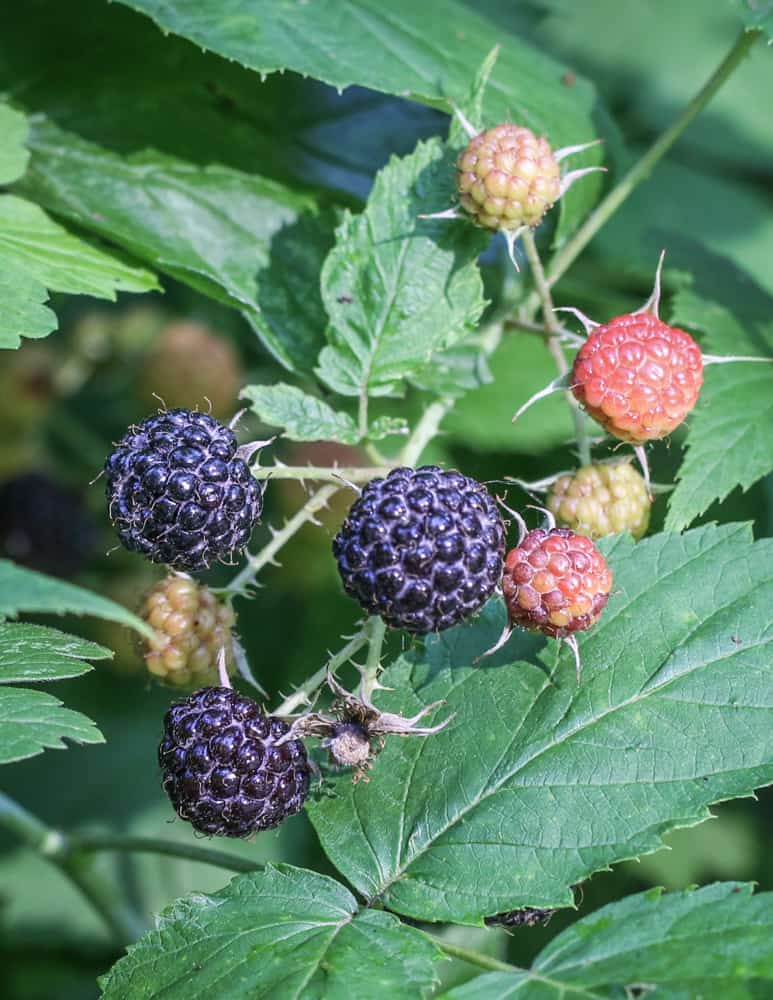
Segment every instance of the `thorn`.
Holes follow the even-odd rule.
[[[570,388],[570,373],[557,377],[546,386],[533,395],[517,410],[512,419],[513,424],[533,404],[539,400],[555,392],[566,390]]]
[[[563,197],[566,193],[576,181],[585,176],[594,172],[606,172],[608,168],[601,166],[594,166],[571,171],[563,176],[561,180],[559,197]]]
[[[89,481],[88,486],[92,486],[106,473],[103,467],[97,474],[93,479]]]
[[[561,640],[573,651],[576,669],[576,674],[578,685],[581,681],[581,676],[582,668],[580,654],[576,636],[572,635]]]
[[[581,311],[574,307],[557,307],[552,311],[557,312],[566,312],[572,314],[580,321],[584,328],[587,335],[589,335],[599,324],[588,317]]]
[[[635,314],[649,313],[659,319],[659,307],[661,295],[661,282],[662,268],[666,251],[664,248],[661,252],[656,270],[655,278],[652,293],[644,304]]]
[[[237,456],[249,465],[251,459],[254,454],[261,449],[270,445],[276,440],[276,435],[270,438],[262,441],[249,442],[239,447],[236,452]]]
[[[332,473],[333,478],[337,479],[343,483],[357,494],[359,495],[363,492],[359,487],[336,473]]]
[[[239,410],[233,417],[229,422],[228,426],[231,430],[235,430],[238,423],[244,415],[249,411],[246,407]],[[207,402],[210,402],[210,411],[211,409],[211,403],[208,399]]]
[[[560,472],[535,482],[529,482],[513,477],[505,476],[505,481],[512,483],[528,493],[547,493],[550,487],[563,475],[568,474],[565,472]]]
[[[452,207],[441,212],[429,214],[419,214],[417,218],[424,219],[457,219],[463,217],[456,207]]]
[[[515,245],[518,238],[528,227],[522,226],[514,230],[503,230],[509,258],[516,272],[520,274],[520,268],[515,253]]]
[[[225,646],[222,645],[218,653],[217,662],[218,673],[221,687],[230,688],[232,687],[226,664],[226,655]]]
[[[454,106],[454,114],[463,129],[470,139],[474,138],[478,135],[478,131],[469,121],[463,113],[458,107]]]
[[[508,622],[494,645],[473,660],[473,664],[477,664],[481,660],[490,656],[506,645],[512,633],[513,629],[512,625]]]
[[[702,354],[703,365],[720,364],[734,362],[760,362],[769,363],[773,362],[773,358],[768,358],[760,356],[723,356],[708,354]]]
[[[547,524],[547,530],[553,530],[556,526],[555,518],[552,512],[546,508],[539,506],[530,504],[526,507],[529,509],[533,509],[540,512],[545,516],[545,520]]]
[[[258,691],[264,698],[268,698],[268,693],[259,683],[252,672],[248,662],[245,650],[236,639],[232,639],[232,647],[237,669],[241,677],[258,690]]]
[[[553,156],[555,161],[560,163],[562,160],[571,155],[584,151],[597,145],[603,144],[603,139],[600,138],[586,143],[564,147],[554,152]]]
[[[518,545],[520,545],[528,531],[528,527],[524,519],[521,514],[508,506],[501,497],[497,496],[497,501],[512,517],[519,527],[519,534]]]
[[[644,445],[640,444],[634,447],[634,452],[640,465],[645,482],[645,484],[650,501],[654,500],[651,487],[651,483],[649,465]]]
[[[167,412],[167,406],[164,399],[159,395],[155,391],[150,394],[160,403],[161,412]]]

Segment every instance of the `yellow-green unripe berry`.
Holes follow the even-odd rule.
[[[559,197],[561,181],[559,166],[546,139],[534,135],[529,129],[509,124],[503,124],[477,134],[459,156],[457,162],[457,186],[460,203],[476,225],[492,230],[515,230],[523,226],[535,227]]]
[[[209,588],[185,576],[171,575],[157,583],[145,598],[140,616],[154,629],[155,637],[144,649],[144,659],[149,672],[165,683],[180,688],[200,687],[219,684],[217,660],[221,650],[225,651],[227,671],[232,674],[235,666],[232,631],[236,620],[232,607],[220,602]]]
[[[600,463],[582,467],[573,473],[559,477],[548,494],[547,507],[555,516],[558,524],[595,539],[608,535],[627,531],[639,540],[647,530],[651,505],[644,479],[629,462],[611,464]]]

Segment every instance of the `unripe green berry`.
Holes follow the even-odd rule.
[[[492,230],[514,230],[524,226],[535,227],[560,195],[560,170],[546,139],[534,135],[529,129],[509,124],[503,124],[476,135],[460,154],[457,161],[457,187],[461,204],[476,225]]]
[[[561,526],[595,539],[603,536],[628,531],[637,539],[643,536],[648,527],[651,504],[644,480],[637,470],[628,462],[610,464],[599,463],[586,466],[558,478],[548,494],[547,506]]]

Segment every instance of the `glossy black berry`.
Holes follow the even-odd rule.
[[[253,700],[225,686],[199,689],[186,700],[172,706],[165,716],[163,737],[159,747],[159,759],[164,787],[178,815],[203,834],[242,837],[277,826],[286,818],[300,811],[308,794],[310,771],[306,750],[299,740],[281,741],[290,729],[284,721],[265,715]]]
[[[165,563],[179,570],[201,570],[218,560],[229,561],[246,545],[263,508],[261,486],[253,479],[245,462],[237,454],[237,443],[232,431],[207,414],[180,409],[155,414],[127,432],[106,461],[107,485],[106,491],[109,515],[123,545],[131,551],[142,553],[152,562]]]
[[[416,469],[398,467],[385,478],[371,481],[353,505],[332,546],[346,593],[355,598],[367,613],[381,616],[388,625],[418,634],[440,631],[469,618],[483,606],[501,579],[506,532],[494,500],[481,484],[457,472],[427,466]]]

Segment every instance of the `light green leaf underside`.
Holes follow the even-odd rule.
[[[0,617],[13,617],[21,613],[65,614],[88,615],[123,624],[151,638],[152,630],[134,614],[115,602],[75,585],[17,566],[6,560],[0,560]]]
[[[485,916],[524,906],[562,907],[571,904],[571,886],[612,863],[657,849],[666,830],[700,821],[713,801],[744,795],[773,780],[773,689],[770,683],[770,657],[773,635],[769,609],[773,596],[773,540],[753,542],[747,525],[707,526],[683,535],[658,535],[637,544],[625,536],[604,543],[615,577],[612,597],[598,625],[580,640],[584,674],[578,688],[570,653],[563,651],[553,683],[544,668],[556,665],[557,645],[549,643],[541,665],[515,661],[529,654],[530,638],[517,633],[496,657],[471,666],[499,635],[504,619],[496,600],[475,623],[451,630],[428,642],[426,651],[406,654],[384,674],[383,683],[395,692],[379,692],[378,705],[410,715],[437,698],[448,702],[429,717],[430,722],[457,715],[443,731],[427,739],[392,740],[374,764],[370,783],[353,786],[347,776],[336,782],[335,794],[308,807],[327,855],[362,894],[413,918],[477,923]]]
[[[263,74],[287,68],[341,88],[355,84],[449,108],[449,100],[463,102],[480,65],[496,44],[502,45],[484,100],[485,126],[511,119],[547,135],[555,147],[588,141],[597,135],[592,116],[596,102],[593,86],[579,77],[569,87],[561,83],[566,68],[475,10],[453,0],[436,0],[428,6],[400,0],[385,5],[378,0],[320,0],[310,4],[280,3],[268,6],[255,0],[132,0],[125,4],[150,16],[165,29]],[[562,218],[558,235],[561,239],[592,207],[602,186],[599,178],[591,178],[576,186],[561,203]],[[600,152],[592,151],[572,160],[573,166],[600,162]]]
[[[453,173],[449,153],[438,139],[419,144],[413,155],[393,160],[378,174],[364,213],[358,216],[346,215],[322,271],[322,297],[330,319],[327,334],[329,345],[321,352],[318,373],[333,390],[348,395],[399,393],[402,381],[426,366],[434,353],[457,342],[474,329],[485,305],[481,278],[475,261],[486,240],[471,227],[451,225],[445,220],[419,219],[419,214],[437,212],[450,204]]]
[[[152,150],[121,157],[45,122],[34,127],[29,140],[33,155],[21,189],[52,211],[112,240],[137,257],[223,303],[240,309],[275,356],[288,367],[313,364],[320,346],[309,339],[305,326],[285,322],[279,314],[272,323],[261,317],[259,285],[262,276],[268,278],[273,242],[284,239],[301,214],[314,212],[313,200],[265,178],[214,165],[202,168]]]
[[[688,419],[687,454],[679,470],[677,487],[670,495],[666,528],[680,530],[705,511],[716,500],[723,500],[737,485],[745,490],[773,469],[773,364],[737,362],[707,367],[699,403]],[[745,316],[743,304],[738,316],[717,304],[701,298],[689,289],[676,294],[671,322],[703,334],[702,345],[710,354],[773,356],[773,318]]]
[[[752,884],[718,883],[701,889],[665,895],[654,889],[605,906],[562,932],[537,956],[530,970],[482,975],[443,995],[444,1000],[558,1000],[567,996],[592,1000],[627,995],[626,988],[646,984],[656,988],[654,995],[680,1000],[702,997],[726,997],[737,1000],[765,997],[773,990],[773,893],[753,894]]]
[[[133,267],[69,232],[53,221],[38,205],[12,195],[1,195],[0,200],[0,271],[5,277],[0,279],[4,293],[3,314],[0,320],[0,348],[17,347],[22,336],[42,337],[56,327],[55,315],[40,304],[47,298],[46,289],[74,294],[85,294],[114,300],[118,291],[144,292],[157,287],[155,279],[149,272]]]
[[[0,683],[48,681],[74,677],[88,672],[91,668],[85,660],[110,658],[112,654],[108,649],[80,638],[50,628],[26,623],[0,622]]]
[[[283,435],[291,440],[302,441],[333,440],[348,444],[355,444],[359,439],[359,433],[354,421],[348,414],[336,411],[322,400],[306,393],[296,387],[282,383],[272,385],[249,386],[241,392],[241,398],[250,402],[252,410],[269,426],[283,428]]]
[[[105,1000],[139,1000],[162,995],[170,1000],[197,1000],[217,996],[219,1000],[240,1000],[244,998],[293,997],[299,1000],[350,1000],[353,996],[389,1000],[398,995],[419,996],[434,982],[433,961],[440,953],[427,938],[383,911],[358,911],[358,904],[349,891],[329,877],[289,866],[269,867],[264,872],[236,877],[227,887],[212,895],[197,895],[177,902],[158,917],[157,928],[128,949],[127,953],[102,980]]]
[[[25,143],[29,130],[26,116],[5,104],[0,103],[0,136],[2,140],[0,147],[0,184],[4,185],[12,182],[23,174],[29,158],[29,152],[25,147]]]
[[[0,764],[21,760],[38,754],[47,748],[60,749],[65,746],[64,739],[81,744],[104,743],[104,738],[92,721],[80,713],[64,708],[59,700],[46,693],[10,687],[0,687]]]

